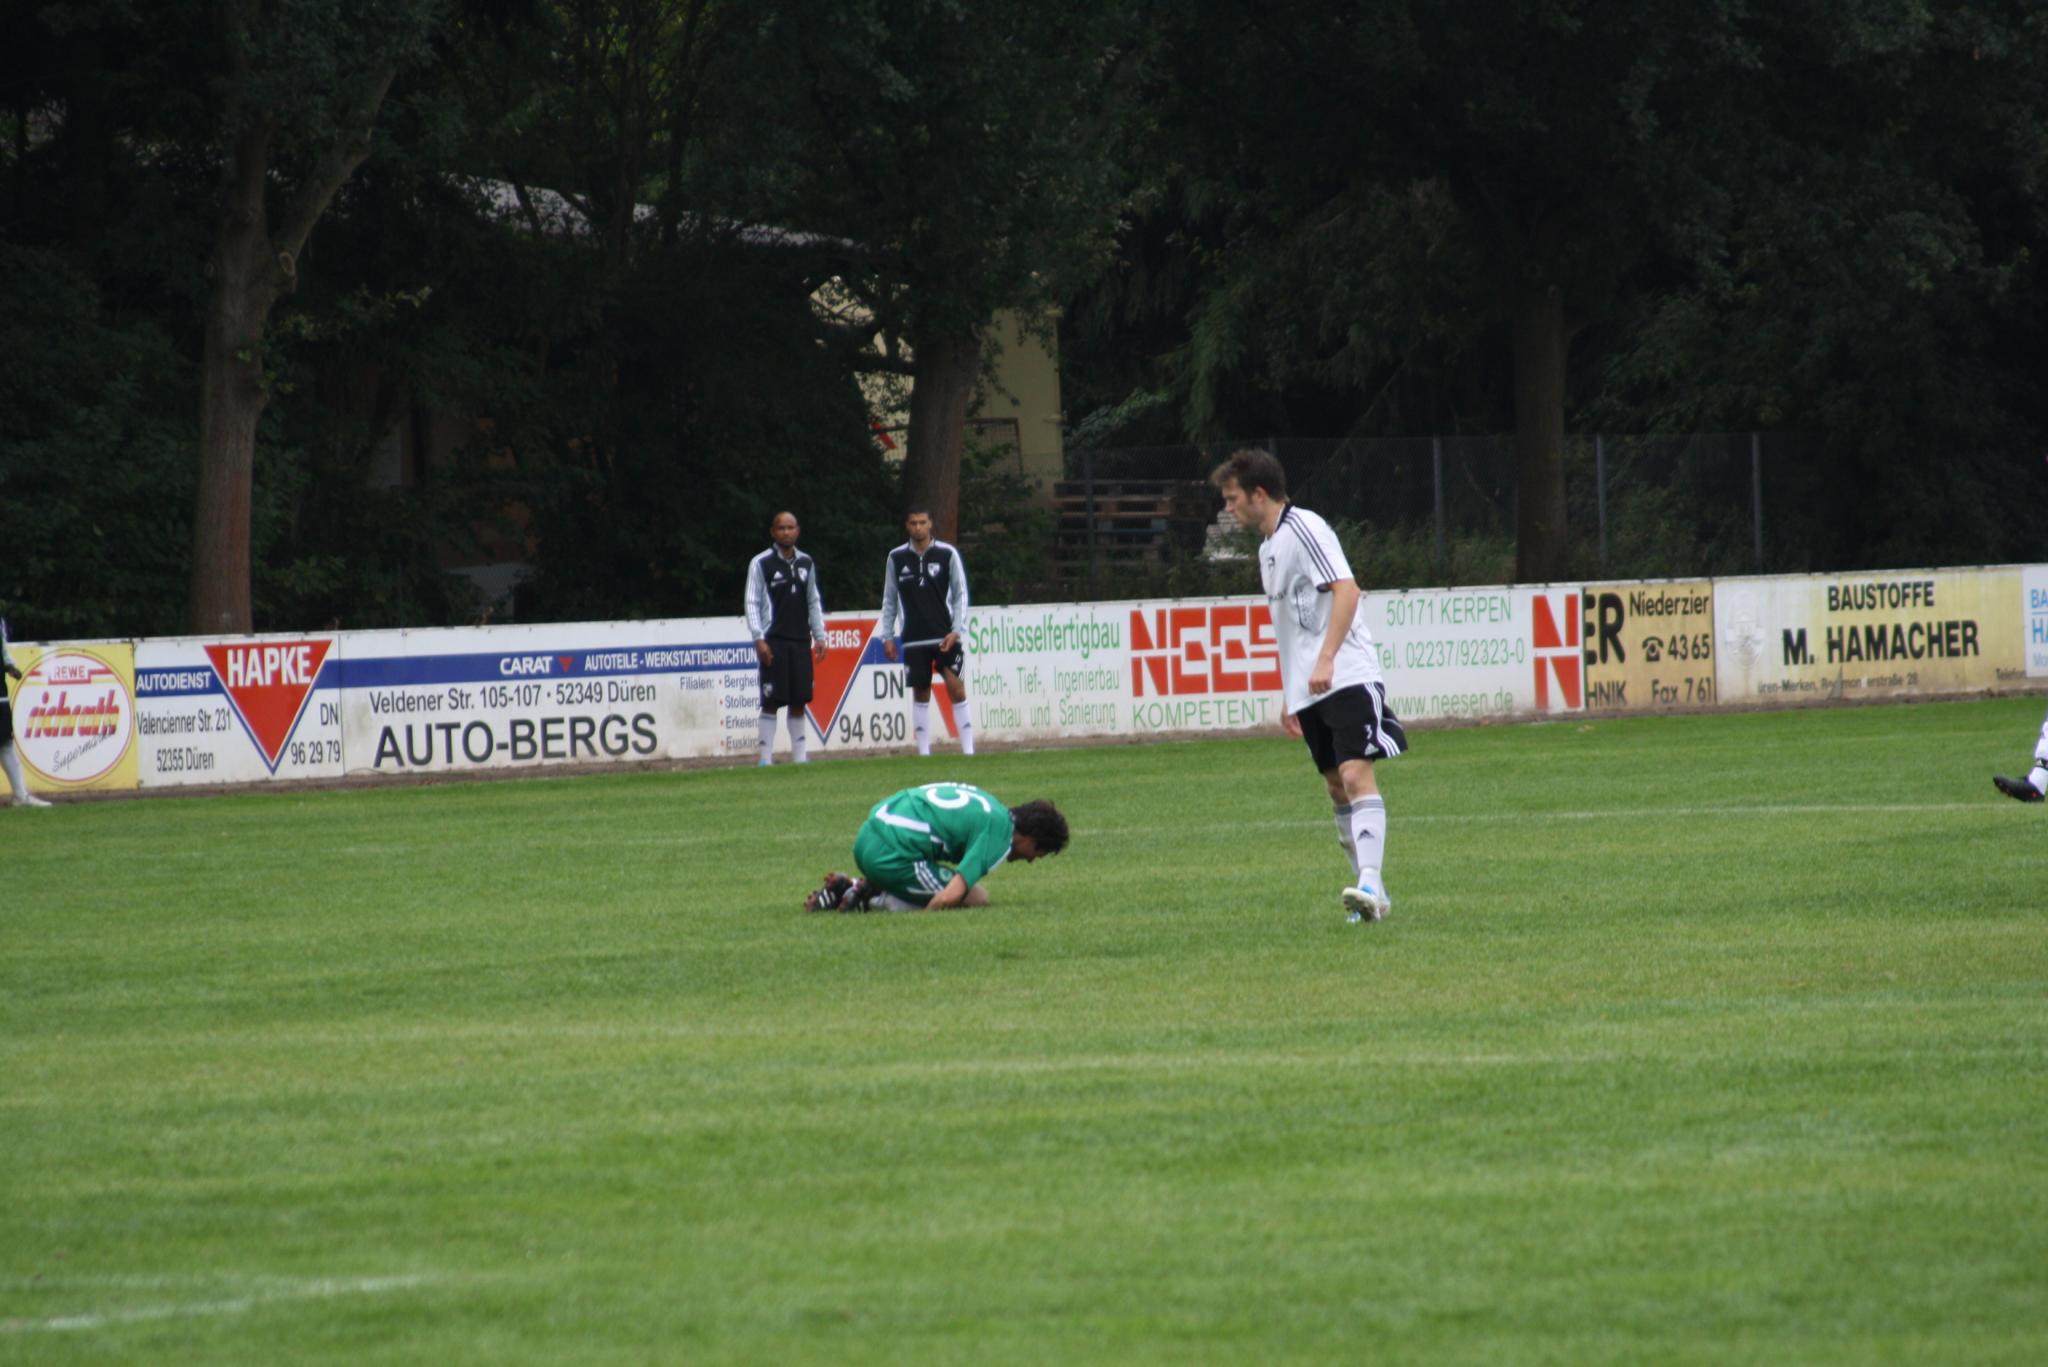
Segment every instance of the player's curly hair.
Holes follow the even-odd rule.
[[[1013,820],[1014,834],[1030,836],[1041,854],[1057,854],[1066,847],[1069,837],[1068,824],[1063,814],[1049,801],[1040,798],[1010,809]]]

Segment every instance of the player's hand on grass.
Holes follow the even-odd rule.
[[[932,897],[926,905],[928,909],[940,909],[958,906],[965,898],[968,890],[966,882],[962,876],[955,874],[946,887]]]

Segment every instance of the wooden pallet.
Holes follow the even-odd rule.
[[[1092,553],[1097,564],[1159,563],[1167,560],[1175,528],[1205,522],[1207,517],[1191,508],[1190,481],[1148,480],[1096,480],[1092,487],[1081,481],[1056,482],[1051,500],[1057,519],[1053,556],[1057,566],[1064,572],[1086,570]]]

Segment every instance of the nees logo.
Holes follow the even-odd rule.
[[[1146,697],[1149,690],[1160,697],[1278,691],[1282,686],[1278,655],[1268,604],[1248,605],[1212,605],[1154,609],[1149,615],[1141,608],[1130,611],[1133,696]]]
[[[52,784],[75,786],[89,784],[111,772],[126,755],[137,733],[133,700],[118,671],[99,656],[83,650],[59,648],[43,654],[23,676],[14,700],[18,749],[27,767]]]
[[[236,713],[273,773],[285,747],[304,713],[313,685],[333,642],[326,640],[215,645],[204,647]]]
[[[1568,590],[1563,592],[1532,595],[1535,699],[1537,711],[1580,710],[1583,706],[1583,657],[1581,645],[1581,594]],[[1556,683],[1556,698],[1553,702],[1552,683]]]

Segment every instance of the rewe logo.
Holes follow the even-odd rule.
[[[60,647],[43,654],[24,675],[14,699],[18,749],[29,770],[51,783],[72,787],[86,785],[112,772],[131,748],[137,732],[134,704],[126,681],[109,662],[86,650]]]
[[[1537,711],[1579,710],[1583,708],[1583,656],[1581,642],[1581,594],[1574,589],[1550,594],[1539,593],[1532,595],[1535,699]],[[1554,678],[1558,690],[1554,701],[1551,685]]]
[[[237,715],[274,773],[284,749],[304,713],[313,686],[333,641],[321,640],[213,645],[204,647]]]
[[[1149,690],[1160,697],[1276,691],[1282,687],[1278,653],[1268,604],[1191,606],[1130,611],[1133,697],[1145,697]]]

